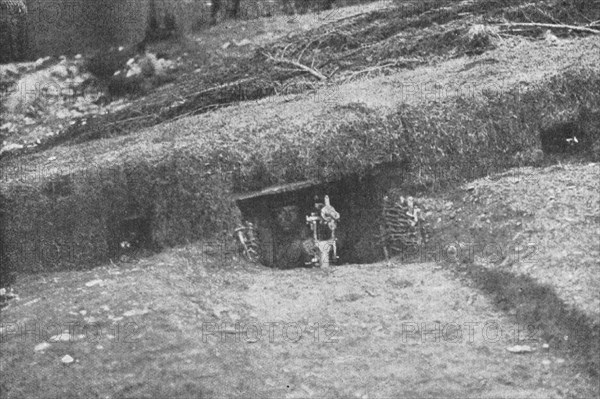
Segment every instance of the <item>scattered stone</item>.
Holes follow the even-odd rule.
[[[61,360],[62,363],[65,364],[69,364],[73,362],[75,360],[69,355],[65,355]]]
[[[149,313],[150,313],[150,310],[146,308],[144,309],[133,309],[124,313],[123,312],[123,316],[128,317],[142,315]]]
[[[0,126],[0,130],[6,130],[11,131],[13,128],[14,126],[15,125],[9,122],[8,122],[6,123],[5,123]]]
[[[157,60],[155,67],[155,75],[160,76],[161,76],[165,75],[168,70],[172,70],[176,68],[173,62],[169,60],[166,60],[161,58]]]
[[[234,41],[235,45],[239,47],[240,47],[252,44],[252,40],[251,42],[250,40],[246,38],[238,42]]]
[[[533,352],[533,349],[528,345],[517,345],[510,347],[506,348],[509,352],[517,354],[529,353]]]
[[[87,312],[86,310],[82,310],[78,312],[80,313],[80,314],[84,316],[88,313]]]
[[[142,68],[137,64],[133,64],[128,70],[126,74],[126,78],[129,78],[138,76],[142,74]]]
[[[60,77],[58,78],[66,79],[69,75],[69,70],[68,70],[66,65],[62,64],[58,64],[51,68],[50,71],[51,76]]]
[[[23,306],[29,306],[36,303],[40,301],[40,298],[35,298],[37,299],[34,299],[23,304]]]
[[[53,336],[49,339],[49,341],[54,342],[69,342],[75,339],[74,338],[69,332],[64,332],[60,334]]]
[[[51,346],[50,344],[46,342],[42,342],[34,347],[34,351],[39,352],[39,351],[43,351],[47,349]]]
[[[224,51],[225,50],[230,47],[231,43],[229,42],[224,43],[221,47]]]
[[[104,283],[103,282],[103,280],[99,279],[95,279],[97,280],[92,280],[86,283],[85,286],[87,287],[91,287],[96,285]]]
[[[542,359],[542,364],[545,366],[547,366],[551,364],[551,361],[548,359],[544,359],[543,361]]]
[[[43,66],[48,63],[49,60],[50,62],[51,57],[49,56],[41,58],[35,61],[35,64],[36,68],[39,68]]]
[[[69,74],[73,76],[77,75],[79,71],[79,68],[75,65],[71,65],[67,68],[69,73]]]

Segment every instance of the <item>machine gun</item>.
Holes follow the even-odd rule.
[[[309,265],[318,266],[324,268],[328,268],[331,260],[336,262],[339,258],[337,254],[337,240],[335,233],[340,216],[338,212],[331,205],[328,195],[324,196],[324,204],[316,203],[315,206],[320,212],[312,212],[306,218],[306,222],[311,228],[313,235],[312,239],[314,257],[305,264]],[[324,225],[330,230],[330,239],[325,239],[319,235],[319,227]]]

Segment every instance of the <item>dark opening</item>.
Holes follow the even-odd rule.
[[[540,140],[542,144],[542,150],[546,154],[576,154],[585,151],[587,146],[586,134],[582,130],[576,122],[561,122],[545,129],[540,132]]]
[[[45,195],[51,198],[65,197],[70,195],[73,190],[73,184],[69,176],[60,176],[50,181],[43,186],[43,191]]]
[[[108,242],[110,257],[117,257],[126,254],[134,254],[144,250],[152,250],[153,244],[152,238],[151,217],[137,216],[129,216],[117,221],[113,224]]]
[[[240,197],[237,202],[244,220],[253,223],[257,231],[262,253],[262,262],[268,266],[282,268],[302,267],[310,256],[306,243],[312,239],[312,233],[305,217],[316,211],[315,202],[322,202],[325,195],[329,196],[331,204],[341,215],[336,231],[337,243],[338,264],[349,263],[370,263],[383,259],[383,252],[376,245],[378,231],[382,192],[376,181],[372,177],[360,178],[352,175],[339,181],[324,183],[312,183],[308,182],[284,185],[249,195]],[[325,226],[319,233],[321,238],[328,239],[329,230]]]

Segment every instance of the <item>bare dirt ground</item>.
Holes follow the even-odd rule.
[[[65,397],[139,397],[374,398],[406,397],[505,398],[597,398],[600,384],[580,367],[579,358],[556,344],[549,345],[542,331],[518,319],[517,312],[500,312],[496,303],[456,274],[432,262],[404,264],[401,258],[376,264],[334,266],[329,273],[319,269],[274,270],[250,264],[225,254],[218,247],[196,244],[128,263],[112,264],[89,271],[22,276],[14,287],[20,297],[2,311],[1,352],[2,398]],[[592,320],[598,316],[597,263],[597,164],[568,164],[539,169],[516,169],[475,181],[426,202],[428,215],[440,240],[476,244],[474,263],[529,276],[555,287],[562,301],[583,310]],[[509,256],[500,264],[495,252],[482,250],[482,244],[494,242],[505,251],[510,245],[543,242],[533,260]],[[528,345],[533,352],[516,354],[507,350],[518,345]],[[72,364],[61,363],[65,354],[75,359]]]
[[[437,197],[421,199],[428,208],[428,215],[439,246],[460,244],[462,248],[462,257],[465,261],[478,264],[490,269],[531,276],[541,284],[548,284],[554,288],[563,302],[581,310],[596,323],[600,323],[599,249],[600,235],[599,225],[600,183],[600,165],[596,163],[561,163],[541,168],[525,167],[512,169],[499,173],[490,172],[489,176],[473,181]]]
[[[347,398],[434,397],[438,398],[529,397],[540,398],[593,397],[595,387],[560,350],[544,349],[538,333],[494,309],[485,297],[455,280],[452,274],[431,263],[419,264],[386,263],[335,267],[328,274],[319,269],[276,271],[238,262],[211,261],[210,252],[191,245],[128,265],[109,266],[86,272],[59,273],[22,279],[16,288],[21,297],[2,312],[2,396],[8,398],[59,397],[146,397]],[[507,348],[527,344],[535,351],[527,354],[512,354]],[[68,365],[60,362],[66,354],[75,360]]]

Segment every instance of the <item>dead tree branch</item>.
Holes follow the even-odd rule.
[[[297,68],[314,76],[320,80],[323,81],[327,80],[327,77],[317,70],[295,61],[288,59],[279,57],[275,57],[265,52],[263,54],[270,60],[276,63],[286,64],[291,65]]]
[[[555,24],[535,23],[509,23],[505,24],[500,24],[499,27],[513,28],[517,28],[535,27],[551,29],[565,29],[595,34],[600,34],[600,30],[593,29],[580,26],[568,25]]]

